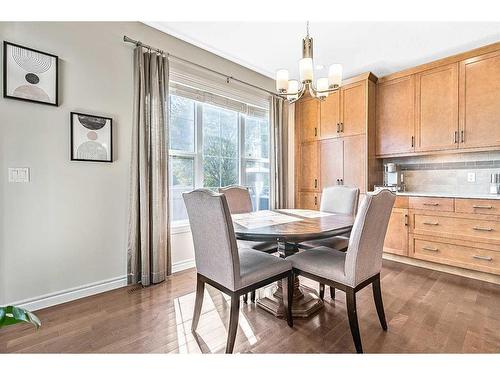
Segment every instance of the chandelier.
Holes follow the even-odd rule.
[[[302,40],[302,58],[299,62],[299,68],[300,84],[296,79],[289,80],[289,72],[285,69],[281,69],[276,72],[276,88],[279,96],[287,100],[291,103],[295,102],[307,92],[314,98],[320,100],[324,100],[330,92],[337,90],[340,86],[342,81],[342,65],[338,64],[332,64],[329,69],[327,78],[318,78],[314,86],[313,81],[314,77],[313,72],[314,68],[313,59],[313,40],[309,34],[309,23],[307,20],[306,27],[307,35]]]

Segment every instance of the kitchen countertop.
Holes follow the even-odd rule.
[[[477,194],[459,193],[455,193],[423,192],[404,192],[397,192],[396,194],[399,196],[411,196],[434,197],[458,198],[475,199],[487,199],[500,200],[500,194]]]

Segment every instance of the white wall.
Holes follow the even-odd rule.
[[[274,84],[270,79],[139,23],[108,22],[104,23],[34,23],[0,22],[0,40],[5,40],[58,55],[60,59],[60,107],[55,107],[0,98],[0,305],[33,298],[108,280],[122,282],[126,274],[126,256],[129,162],[133,88],[133,76],[132,45],[123,43],[122,38],[124,34],[180,56],[272,90]],[[114,128],[114,163],[69,162],[69,111],[78,111],[112,117]],[[189,232],[173,235],[173,264],[184,264],[193,257]],[[31,182],[26,184],[8,183],[7,167],[31,167]]]

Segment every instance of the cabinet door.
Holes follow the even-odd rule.
[[[318,142],[315,141],[311,142],[303,143],[300,148],[300,168],[298,172],[299,186],[299,190],[304,190],[317,191],[319,188],[319,157]]]
[[[344,86],[341,90],[341,118],[340,122],[341,136],[346,136],[364,134],[366,133],[367,116],[366,81]]]
[[[297,208],[301,209],[305,209],[318,210],[319,208],[319,194],[310,192],[300,192],[299,195],[298,206]]]
[[[343,140],[338,138],[336,139],[320,140],[320,165],[321,185],[321,189],[331,186],[340,184],[340,180],[343,179],[343,157],[344,153],[343,148]]]
[[[339,136],[340,124],[340,90],[338,90],[329,94],[329,95],[325,100],[320,103],[320,133],[321,139],[326,139],[335,137]]]
[[[344,163],[343,174],[343,184],[347,186],[358,187],[362,193],[366,192],[366,174],[367,168],[366,163],[367,159],[366,154],[366,135],[356,135],[358,136],[347,137],[343,138],[344,142],[344,154],[343,159]]]
[[[300,118],[300,130],[301,142],[308,142],[317,139],[318,134],[319,112],[319,104],[318,100],[310,99],[306,99],[299,102],[300,110],[299,108]]]
[[[414,75],[383,82],[378,85],[377,102],[376,141],[376,151],[377,155],[387,155],[413,152],[414,120]]]
[[[487,54],[462,61],[460,67],[460,126],[461,136],[459,148],[466,148],[496,147],[500,146],[500,50],[492,53]]]
[[[442,150],[458,148],[458,64],[452,64],[446,66],[433,69],[420,73],[416,75],[416,120],[415,149],[419,151]]]
[[[405,256],[408,256],[408,209],[393,208],[390,218],[386,234],[384,245],[384,252]]]

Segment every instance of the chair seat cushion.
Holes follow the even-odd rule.
[[[245,248],[239,249],[240,271],[240,281],[238,289],[240,289],[287,271],[291,270],[292,264],[290,261],[256,250]]]
[[[323,247],[317,247],[319,248],[308,249],[286,258],[291,261],[294,268],[317,276],[344,284],[346,283],[346,278],[344,270],[345,266],[346,253],[344,252],[333,250],[331,248]]]
[[[325,247],[340,251],[346,251],[348,247],[349,243],[349,237],[343,236],[337,236],[333,237],[327,238],[322,239],[309,241],[302,243],[302,247],[310,248]]]
[[[277,251],[277,243],[275,242],[260,242],[243,240],[239,240],[237,241],[238,245],[238,248],[248,248],[268,253],[273,253]]]

